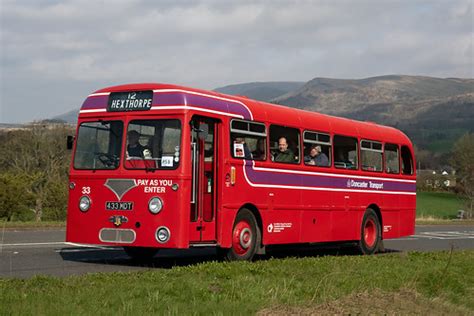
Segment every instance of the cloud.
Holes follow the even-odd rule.
[[[317,76],[347,78],[358,78],[391,73],[419,74],[446,77],[473,77],[472,31],[473,27],[472,1],[401,1],[391,2],[369,1],[225,1],[118,1],[112,0],[84,1],[76,0],[54,1],[50,0],[24,1],[4,0],[1,5],[1,100],[0,122],[26,121],[56,115],[78,106],[88,93],[103,86],[131,82],[168,82],[209,89],[237,82],[291,80],[305,81]],[[24,100],[10,91],[21,91],[23,98],[35,97],[38,104],[27,111],[17,109],[24,108]]]

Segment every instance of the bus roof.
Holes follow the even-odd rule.
[[[366,139],[406,144],[412,145],[410,139],[400,130],[370,122],[364,122],[303,110],[253,100],[246,97],[226,95],[216,92],[168,84],[152,83],[142,83],[113,86],[98,90],[88,96],[80,109],[80,117],[101,116],[106,112],[110,93],[117,92],[153,91],[153,98],[151,110],[167,110],[176,112],[182,110],[195,110],[225,115],[232,117],[265,122],[270,121],[276,124],[297,128],[302,127],[311,130],[351,136],[356,129],[360,137]],[[130,113],[136,115],[141,114],[136,111],[127,111],[122,114]]]

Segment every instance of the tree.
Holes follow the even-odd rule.
[[[4,174],[0,174],[0,218],[6,218],[7,222],[14,218],[19,219],[24,219],[29,217],[31,207],[33,204],[34,197],[29,193],[24,191],[25,183],[25,178],[23,174],[2,173]]]
[[[34,212],[37,221],[41,220],[45,211],[55,213],[45,215],[50,219],[65,219],[67,194],[67,177],[71,153],[65,149],[66,135],[74,133],[70,127],[62,125],[36,125],[20,130],[0,132],[0,176],[7,174],[7,180],[2,181],[1,185],[29,197],[28,208]],[[11,214],[16,210],[23,209],[27,205],[11,194],[11,202],[3,204],[4,209],[0,211],[0,217],[12,218]],[[21,181],[17,181],[21,177]]]
[[[474,194],[474,133],[466,133],[454,144],[451,162],[457,173],[459,190],[464,194],[467,199],[467,205],[470,218],[473,214]]]

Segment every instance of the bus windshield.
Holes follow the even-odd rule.
[[[80,125],[78,132],[76,150],[74,160],[74,169],[91,169],[95,170],[102,169],[116,169],[119,165],[121,150],[121,143],[123,131],[123,123],[120,121],[98,121],[94,122],[85,122]]]
[[[179,166],[180,152],[181,124],[179,120],[173,119],[161,119],[159,120],[134,120],[129,123],[127,131],[127,143],[125,156],[126,160],[125,167],[128,169],[175,169]]]

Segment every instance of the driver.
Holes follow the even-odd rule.
[[[140,134],[136,131],[132,130],[128,132],[128,138],[127,153],[127,157],[135,157],[144,158],[144,156],[143,152],[146,148],[140,144],[139,141]]]

